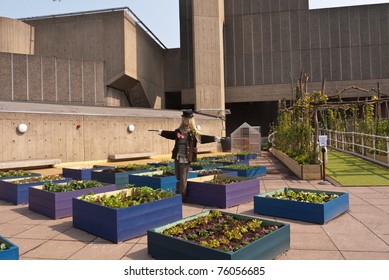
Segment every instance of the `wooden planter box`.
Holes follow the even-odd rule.
[[[260,195],[254,196],[254,213],[258,214],[304,221],[321,224],[324,224],[334,218],[349,210],[349,197],[348,193],[324,191],[329,195],[334,194],[340,195],[339,197],[323,204],[285,200],[274,198],[269,198],[265,197],[272,194],[277,191],[279,192],[285,190],[282,188],[271,192],[265,193]],[[304,191],[319,193],[324,192],[320,190],[311,190],[290,188],[295,192]]]
[[[239,169],[235,169],[232,167],[219,167],[219,169],[223,170],[232,171],[236,171],[238,174],[238,176],[245,177],[256,177],[265,176],[266,174],[266,167],[264,166],[258,166],[260,167],[256,167],[248,169],[243,170]]]
[[[180,194],[175,196],[126,208],[121,208],[115,209],[84,201],[77,198],[73,198],[73,226],[85,231],[116,243],[146,234],[148,229],[160,226],[182,219],[182,198]],[[113,194],[121,191],[104,193],[108,195]]]
[[[318,180],[322,179],[322,166],[318,164],[314,165],[304,165],[300,164],[294,160],[284,153],[274,148],[271,148],[270,150],[272,154],[282,162],[299,178],[305,180]]]
[[[33,186],[41,185],[45,183],[45,181],[41,182],[37,182],[21,184],[16,184],[12,181],[19,180],[17,179],[9,179],[11,180],[0,181],[0,199],[3,200],[10,202],[16,205],[23,204],[27,204],[29,200],[29,188]],[[52,182],[56,183],[59,183],[66,182],[71,180],[71,178],[65,178],[62,180],[55,180]]]
[[[174,192],[175,193],[177,180],[175,176],[161,177],[153,177],[151,176],[161,174],[164,172],[162,171],[154,171],[150,172],[145,172],[137,174],[129,174],[129,179],[128,179],[130,184],[133,184],[138,187],[147,186],[156,189],[170,190]],[[196,173],[190,172],[188,174],[188,178],[193,178],[197,177]]]
[[[4,243],[7,245],[8,249],[1,251],[0,252],[0,260],[19,260],[19,247],[7,239],[1,236],[0,237],[0,244],[3,243]]]
[[[168,260],[192,260],[196,259],[201,260],[246,260],[273,259],[289,249],[290,247],[290,225],[261,219],[263,225],[272,225],[283,226],[273,232],[238,250],[234,252],[225,252],[217,250],[179,239],[162,234],[164,230],[184,221],[195,219],[199,216],[209,215],[209,211],[207,211],[167,225],[147,231],[148,241],[148,254],[157,259]],[[255,218],[241,215],[231,214],[240,219],[253,219]]]
[[[229,184],[213,184],[204,182],[212,180],[214,176],[210,175],[187,180],[187,201],[191,203],[223,208],[227,208],[252,201],[254,196],[260,194],[260,182],[259,178],[251,178],[253,179],[244,178],[248,180]]]
[[[54,219],[58,219],[66,217],[72,216],[72,198],[90,194],[91,192],[95,193],[99,193],[112,191],[116,190],[116,186],[113,184],[109,184],[98,187],[85,189],[65,192],[51,192],[43,190],[43,186],[37,186],[29,188],[29,209],[33,211]]]
[[[136,170],[117,173],[102,172],[102,170],[97,170],[95,171],[91,171],[91,179],[100,182],[111,184],[115,184],[117,188],[117,189],[121,189],[126,188],[125,184],[129,184],[129,175],[132,174],[140,173],[145,172],[149,172],[149,170]]]
[[[87,168],[83,167],[75,167],[63,168],[62,170],[62,174],[64,177],[71,178],[75,180],[91,180],[91,172],[94,171],[112,168],[115,168],[113,167],[107,166],[101,167],[91,167]]]

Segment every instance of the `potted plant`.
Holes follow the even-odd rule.
[[[19,247],[7,239],[1,236],[0,237],[0,260],[19,260]]]
[[[147,186],[156,189],[161,189],[169,191],[173,191],[175,192],[177,180],[175,174],[173,167],[167,166],[159,166],[155,171],[138,173],[139,174],[129,174],[128,177],[129,183],[137,187]],[[188,178],[193,178],[197,176],[196,173],[190,172],[188,174]]]
[[[123,166],[117,166],[113,168],[108,168],[101,170],[96,170],[91,172],[91,179],[97,181],[106,183],[115,184],[118,189],[124,188],[129,182],[128,174],[139,173],[149,171],[149,166],[145,164],[130,164]]]
[[[116,190],[116,186],[113,184],[103,184],[103,183],[91,180],[83,181],[72,180],[67,182],[61,183],[47,182],[42,185],[31,187],[29,190],[29,209],[33,211],[54,219],[58,219],[71,216],[72,214],[72,198],[80,196],[84,194],[97,193],[106,192]]]
[[[259,214],[311,222],[320,224],[324,224],[330,220],[349,210],[349,197],[348,193],[323,191],[319,190],[310,190],[291,188],[283,188],[270,192],[254,196],[254,213]]]
[[[41,174],[37,173],[30,172],[25,170],[9,170],[5,171],[0,171],[0,180],[4,180],[18,178],[28,177],[37,176],[41,176]]]
[[[207,211],[158,228],[150,229],[147,231],[148,243],[148,254],[158,259],[176,260],[179,259],[205,259],[224,260],[273,259],[290,248],[290,225],[273,221],[264,220],[246,216],[218,211]]]
[[[248,202],[253,200],[253,196],[260,193],[260,182],[259,178],[242,177],[234,176],[226,176],[210,175],[187,180],[187,202],[222,208],[227,208],[238,205],[242,203]]]
[[[131,188],[93,195],[85,195],[77,198],[73,198],[73,226],[80,229],[116,243],[146,234],[147,229],[160,226],[180,219],[182,218],[182,200],[181,195],[162,190],[155,190],[149,187],[143,187],[139,188]]]
[[[264,166],[250,165],[241,164],[237,164],[233,165],[228,165],[220,167],[218,169],[232,171],[236,171],[238,172],[238,176],[247,177],[252,177],[265,176],[266,174],[266,167]]]
[[[66,178],[59,175],[49,175],[45,176],[39,176],[27,177],[23,178],[11,179],[0,181],[0,199],[10,202],[17,205],[20,204],[24,204],[28,203],[29,188],[32,186],[39,185],[47,181],[60,182],[65,182],[71,180],[70,178]]]
[[[91,171],[102,170],[111,168],[115,168],[112,166],[113,167],[107,166],[75,166],[73,167],[66,167],[62,168],[62,174],[64,177],[71,178],[75,180],[91,180]]]

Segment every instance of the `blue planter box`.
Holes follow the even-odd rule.
[[[21,184],[16,184],[12,181],[19,180],[17,179],[12,179],[10,180],[0,181],[0,199],[3,200],[10,202],[16,205],[23,204],[27,204],[29,200],[29,188],[33,186],[41,185],[45,183],[45,181],[29,183]],[[71,178],[65,178],[61,180],[55,180],[52,182],[56,183],[59,183],[66,182],[71,180]]]
[[[236,164],[234,165],[240,164],[249,165],[249,160],[244,160],[243,158],[243,160],[227,161],[219,161],[217,162],[222,164],[222,166],[230,165],[232,165]]]
[[[99,193],[112,191],[116,190],[116,186],[113,183],[109,185],[105,185],[98,187],[79,190],[70,191],[66,192],[51,192],[43,190],[43,186],[37,186],[29,188],[29,209],[33,211],[54,219],[58,219],[67,217],[72,216],[72,199],[83,195],[87,195],[91,193]]]
[[[122,172],[116,173],[106,172],[101,171],[103,170],[98,170],[96,171],[91,171],[91,179],[94,180],[105,183],[114,184],[116,185],[117,189],[121,189],[126,188],[126,184],[130,183],[129,182],[129,176],[127,175],[145,172],[149,172],[149,170],[137,170]]]
[[[255,159],[257,158],[257,154],[255,153],[251,153],[253,154],[236,154],[236,157],[241,160],[250,160]]]
[[[64,177],[71,178],[75,180],[91,180],[91,173],[92,171],[101,170],[112,168],[115,168],[113,167],[107,166],[101,167],[92,167],[88,168],[82,167],[75,167],[63,168],[62,170],[62,174]]]
[[[349,197],[348,193],[324,191],[329,195],[334,194],[340,195],[339,197],[323,204],[294,201],[265,197],[272,194],[277,191],[279,192],[285,190],[282,188],[271,192],[265,193],[254,197],[254,213],[258,214],[291,219],[315,223],[323,224],[349,210]],[[315,193],[319,193],[324,192],[319,190],[311,190],[290,188],[296,192],[303,191],[307,191]]]
[[[1,236],[0,237],[0,244],[3,243],[5,243],[6,244],[8,249],[1,251],[0,252],[0,260],[19,260],[19,247],[7,239]]]
[[[215,169],[220,167],[224,164],[220,163],[216,163],[218,164],[207,165],[193,166],[190,167],[194,170],[210,169]]]
[[[149,163],[147,164],[153,167],[157,167],[164,166],[174,167],[174,162],[169,163],[165,163],[158,162],[154,163]]]
[[[260,182],[259,178],[244,178],[244,181],[228,184],[213,184],[205,182],[211,180],[215,177],[211,175],[188,180],[187,189],[187,201],[191,203],[223,208],[227,208],[239,205],[239,204],[252,201],[254,196],[260,194]]]
[[[134,238],[146,234],[147,229],[153,228],[182,219],[182,198],[180,194],[175,196],[126,208],[121,208],[115,209],[84,201],[77,198],[73,198],[73,226],[85,231],[116,243]],[[105,193],[108,195],[116,193],[121,191]]]
[[[266,174],[266,167],[264,166],[259,166],[257,167],[252,168],[245,170],[235,169],[232,167],[219,167],[219,169],[223,170],[234,171],[238,172],[238,176],[245,177],[254,177],[265,176]]]
[[[128,180],[130,184],[134,184],[137,187],[147,186],[152,188],[154,189],[158,189],[169,190],[175,192],[177,180],[175,176],[159,177],[153,177],[151,176],[161,174],[164,172],[162,171],[153,171],[151,172],[145,172],[138,174],[129,174],[129,180]],[[190,172],[188,174],[188,178],[194,178],[198,176],[194,173]]]
[[[250,244],[234,252],[225,252],[199,245],[194,243],[161,234],[164,230],[182,222],[194,219],[200,216],[208,215],[210,211],[207,211],[167,225],[147,231],[148,243],[148,254],[157,259],[166,260],[248,260],[271,259],[275,258],[290,248],[290,225],[282,223],[260,219],[263,225],[275,225],[280,226],[280,228]],[[240,219],[254,219],[256,218],[235,214],[230,214]]]

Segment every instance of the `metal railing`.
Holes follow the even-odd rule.
[[[389,136],[381,136],[361,133],[353,132],[346,132],[330,130],[321,129],[320,134],[328,136],[328,146],[342,151],[348,152],[371,161],[378,163],[387,167],[389,167]]]

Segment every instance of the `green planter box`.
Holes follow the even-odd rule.
[[[172,237],[162,234],[163,231],[179,223],[197,218],[198,217],[208,215],[210,210],[158,228],[150,229],[147,231],[148,243],[148,254],[157,259],[168,260],[187,260],[191,259],[206,260],[244,260],[267,259],[273,259],[275,258],[290,248],[290,225],[277,222],[260,219],[256,219],[262,221],[262,225],[273,225],[280,226],[280,228],[240,249],[234,252],[230,251],[226,252],[199,245],[195,243]],[[230,214],[240,219],[255,219],[255,218],[247,216],[235,214]]]

